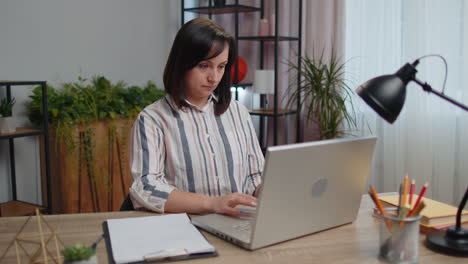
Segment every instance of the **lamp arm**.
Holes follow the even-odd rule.
[[[434,94],[459,107],[465,110],[466,111],[468,111],[468,106],[465,105],[453,99],[438,91],[433,89],[430,85],[424,82],[424,83],[416,78],[413,78],[413,82],[414,81],[423,88],[424,91],[433,93]]]
[[[451,98],[440,92],[433,89],[430,85],[425,82],[424,83],[416,78],[414,77],[413,76],[412,80],[422,87],[424,91],[429,92],[430,92],[451,103],[465,110],[466,111],[468,111],[468,106],[465,105]],[[462,211],[464,208],[467,202],[468,198],[468,187],[467,189],[458,208],[457,214],[456,217],[456,222],[455,231],[461,230],[461,217]]]
[[[468,198],[468,186],[467,189],[458,208],[457,214],[456,217],[456,229],[459,230],[461,229],[461,217],[462,211],[464,208],[467,202]]]

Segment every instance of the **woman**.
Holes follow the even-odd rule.
[[[247,109],[239,103],[231,100],[230,83],[230,71],[235,57],[234,38],[226,33],[223,28],[207,18],[197,18],[185,23],[176,35],[164,72],[164,83],[167,96],[148,106],[139,114],[132,129],[130,164],[134,182],[129,191],[135,208],[144,208],[158,212],[217,213],[232,215],[241,215],[238,205],[255,206],[257,193],[261,182],[264,159]]]

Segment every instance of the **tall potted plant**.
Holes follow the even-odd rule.
[[[302,76],[298,84],[296,79],[289,87],[292,94],[288,102],[289,107],[297,104],[297,114],[300,115],[304,112],[309,122],[313,122],[318,127],[320,139],[330,139],[344,136],[349,133],[345,128],[343,121],[347,122],[350,128],[356,127],[356,119],[353,105],[350,99],[353,92],[351,88],[346,84],[344,77],[344,64],[337,56],[333,50],[327,62],[324,58],[323,50],[320,57],[316,58],[307,56],[300,56],[301,68],[297,63],[289,62],[290,70]]]
[[[15,103],[15,98],[9,99],[5,98],[0,101],[0,133],[12,133],[16,131],[16,126],[14,117],[12,115],[12,109]]]

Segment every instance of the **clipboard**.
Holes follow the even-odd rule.
[[[175,249],[171,251],[160,252],[162,253],[142,261],[128,262],[129,263],[160,263],[168,261],[172,261],[188,259],[196,258],[213,257],[219,256],[216,250],[212,252],[208,252],[189,254],[185,251],[184,253],[181,249]],[[113,248],[110,236],[109,226],[107,221],[103,221],[102,225],[105,241],[107,254],[109,263],[114,264],[116,263],[115,258],[113,252]],[[199,234],[206,240],[202,233]]]

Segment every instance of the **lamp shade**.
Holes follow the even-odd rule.
[[[406,87],[409,81],[415,80],[416,69],[414,68],[420,61],[416,61],[412,64],[406,64],[398,70],[395,74],[379,76],[368,81],[356,89],[357,94],[375,111],[384,119],[388,122],[393,123],[397,118],[404,104],[406,96]]]
[[[406,86],[398,76],[394,75],[384,75],[372,79],[360,86],[357,90],[358,95],[387,122],[392,123],[396,120],[404,104],[406,95]]]
[[[274,94],[274,70],[260,70],[260,69],[255,71],[253,86],[253,90],[255,93],[264,94]]]

